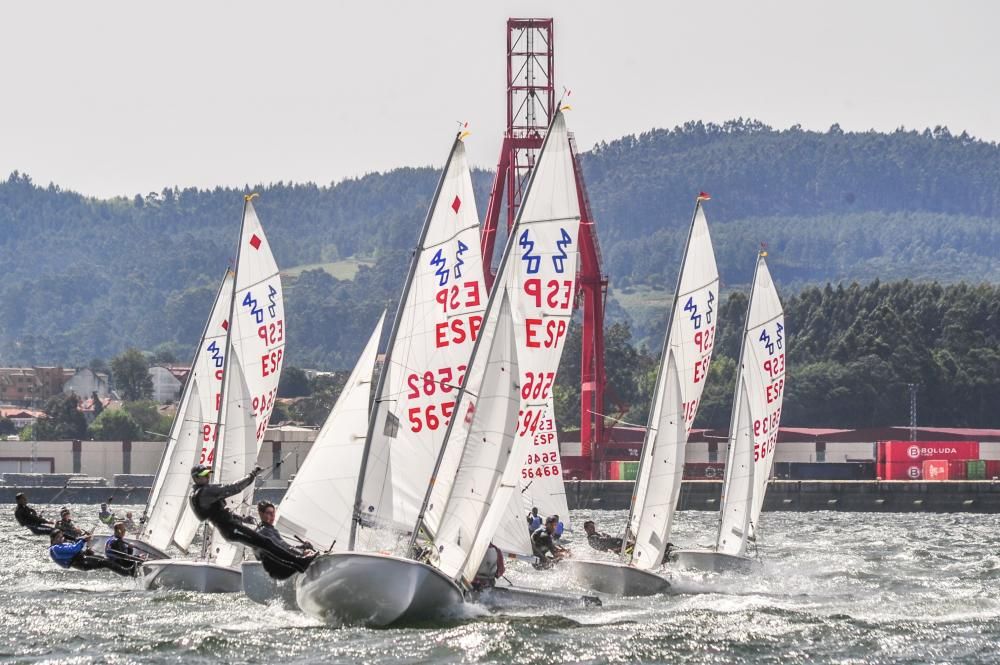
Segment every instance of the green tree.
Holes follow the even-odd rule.
[[[100,416],[104,410],[104,406],[97,392],[98,391],[92,391],[91,398],[92,399],[95,418]]]
[[[17,433],[17,427],[11,419],[3,416],[0,420],[0,436],[7,436],[12,435]]]
[[[310,382],[305,372],[301,368],[290,366],[283,368],[279,383],[277,396],[282,397],[291,398],[307,396],[311,393],[311,387]]]
[[[79,409],[79,398],[74,394],[56,395],[49,399],[44,410],[45,416],[37,420],[34,430],[38,440],[61,440],[84,439],[87,435],[87,425],[85,417]]]
[[[115,384],[125,402],[148,399],[152,396],[153,386],[152,380],[149,374],[149,365],[144,355],[135,348],[129,348],[110,362]]]
[[[140,427],[127,411],[120,409],[109,409],[100,414],[90,425],[89,432],[94,440],[111,441],[133,441],[142,439],[142,433]]]
[[[168,434],[170,426],[169,419],[165,429],[162,424],[164,417],[159,410],[159,406],[154,402],[146,400],[139,401],[125,402],[122,406],[123,411],[136,423],[142,433]]]

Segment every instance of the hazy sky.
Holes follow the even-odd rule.
[[[170,185],[206,187],[285,180],[323,183],[403,165],[441,165],[459,119],[471,122],[470,153],[475,165],[494,167],[505,120],[505,19],[510,16],[555,17],[556,85],[571,87],[573,110],[567,120],[583,148],[627,134],[699,119],[716,121],[751,116],[773,125],[825,129],[836,121],[846,129],[946,126],[990,140],[1000,140],[1000,2],[891,0],[689,2],[447,2],[189,1],[154,2],[5,2],[0,17],[0,176],[18,169],[36,180],[99,196],[144,193]]]

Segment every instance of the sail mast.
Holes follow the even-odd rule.
[[[643,474],[648,468],[646,459],[651,451],[656,435],[653,419],[658,410],[654,407],[658,401],[662,399],[661,390],[662,375],[667,363],[667,355],[670,350],[671,334],[682,282],[697,214],[702,202],[702,196],[697,196],[696,205],[692,216],[677,278],[674,295],[668,317],[656,380],[656,389],[647,419],[646,435],[643,447],[640,453],[640,460],[635,483],[636,491],[640,486],[640,480]],[[631,559],[628,549],[628,544],[638,493],[633,495],[626,524],[626,533],[622,541],[620,556],[622,560]]]
[[[237,245],[237,251],[233,271],[234,278],[228,317],[226,321],[226,340],[223,361],[222,380],[219,397],[219,408],[213,434],[212,463],[212,472],[213,480],[218,482],[221,476],[221,465],[218,454],[220,440],[219,433],[228,411],[225,399],[227,385],[229,382],[235,309],[237,280],[242,249],[242,241],[247,211],[250,201],[258,194],[252,193],[244,196],[244,203]],[[206,523],[206,531],[202,546],[202,558],[206,558],[211,540]]]
[[[361,504],[371,447],[379,413],[379,406],[381,402],[394,347],[401,323],[401,319],[417,268],[421,250],[425,242],[433,215],[456,149],[463,135],[460,131],[456,136],[440,177],[417,242],[412,254],[410,266],[397,307],[381,371],[377,382],[366,435],[365,444],[362,454],[353,510],[354,511],[347,549],[352,552],[356,546],[357,527],[360,520],[359,508]]]
[[[741,346],[739,359],[737,367],[738,371],[735,386],[728,441],[729,449],[727,453],[727,458],[725,476],[723,487],[723,500],[720,509],[716,543],[716,550],[721,540],[725,511],[728,500],[727,490],[735,464],[735,445],[737,433],[736,429],[739,419],[740,401],[743,390],[745,350],[750,321],[751,308],[753,303],[757,274],[760,264],[760,255],[759,252],[751,283],[751,289],[745,316],[744,331],[741,337]],[[753,474],[753,467],[751,463],[750,468]]]

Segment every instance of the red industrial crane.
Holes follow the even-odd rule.
[[[501,211],[506,207],[507,233],[510,233],[532,169],[558,101],[555,95],[553,29],[553,19],[509,19],[507,23],[507,125],[481,237],[487,287],[491,288],[495,278],[492,261]],[[575,142],[571,142],[581,214],[579,237],[580,260],[577,287],[583,309],[581,372],[581,407],[580,420],[581,456],[586,464],[575,469],[576,476],[602,478],[603,446],[607,441],[603,415],[606,384],[604,360],[604,309],[608,280],[601,270],[601,258],[596,232],[576,149]]]

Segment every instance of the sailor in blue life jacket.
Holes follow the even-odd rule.
[[[62,532],[56,528],[50,535],[50,541],[49,554],[53,561],[60,566],[67,569],[71,568],[84,571],[106,569],[122,576],[133,576],[135,568],[123,567],[120,563],[96,555],[87,547],[90,536],[88,535],[72,543],[67,542]]]
[[[564,548],[556,544],[553,534],[559,521],[557,515],[551,515],[546,520],[544,526],[540,527],[532,533],[531,538],[533,553],[539,560],[534,566],[538,568],[547,568],[557,561],[569,556],[569,552]]]
[[[552,538],[556,541],[560,540],[564,530],[564,524],[560,519],[558,515],[554,515],[556,521],[556,525],[552,533]]]
[[[543,525],[542,518],[538,514],[538,507],[533,507],[527,517],[528,528],[529,534],[533,533]]]
[[[318,555],[310,543],[304,541],[298,546],[292,546],[285,541],[278,530],[274,525],[276,517],[276,509],[273,503],[265,500],[258,503],[258,512],[260,523],[257,529],[257,534],[269,540],[272,544],[274,549],[280,549],[284,554],[282,558],[275,557],[271,552],[260,549],[255,550],[255,554],[265,571],[274,579],[283,580],[298,572],[304,572]]]
[[[28,499],[24,493],[18,493],[15,498],[16,499],[15,518],[20,525],[26,527],[33,533],[37,535],[50,535],[54,527],[53,523],[43,518],[32,508],[28,504]]]
[[[136,569],[140,562],[141,557],[137,555],[136,550],[125,540],[126,530],[125,522],[119,522],[114,525],[114,536],[108,539],[105,546],[105,558],[117,562],[124,567],[132,569]]]
[[[116,521],[115,515],[109,510],[107,503],[102,503],[98,515],[99,521],[109,527],[113,527]]]
[[[254,528],[252,518],[245,518],[235,514],[226,507],[226,499],[239,494],[252,485],[262,469],[258,466],[245,477],[237,482],[227,485],[210,484],[212,468],[206,465],[197,465],[190,470],[194,486],[190,496],[190,504],[196,517],[200,520],[210,522],[224,539],[247,546],[257,551],[261,551],[300,571],[304,571],[308,564],[299,556],[293,557],[288,554],[284,545],[280,545],[267,535],[258,533]]]

